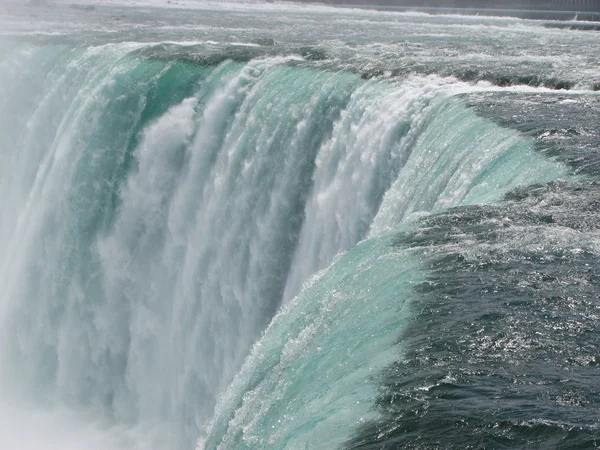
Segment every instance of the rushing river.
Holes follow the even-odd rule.
[[[158,2],[51,3],[28,7],[5,1],[0,7],[0,448],[8,450],[57,449],[136,450],[290,449],[591,448],[600,445],[600,88],[600,33],[556,21],[347,9],[289,3]]]

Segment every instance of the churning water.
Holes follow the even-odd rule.
[[[600,183],[600,95],[600,34],[519,19],[365,11],[293,4],[213,3],[121,5],[106,3],[95,5],[62,3],[33,7],[4,3],[0,32],[0,443],[2,449],[197,449],[590,448],[600,444]]]

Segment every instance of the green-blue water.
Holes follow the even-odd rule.
[[[592,448],[598,439],[597,316],[599,255],[597,186],[600,98],[596,92],[599,35],[518,19],[343,10],[319,6],[244,3],[75,7],[67,3],[25,7],[4,3],[0,44],[0,430],[9,449],[49,448],[136,449],[526,448]]]

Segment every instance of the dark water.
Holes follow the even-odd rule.
[[[398,362],[386,369],[377,405],[384,419],[361,429],[359,436],[348,443],[347,448],[595,448],[599,440],[598,339],[599,286],[600,260],[596,254],[598,222],[599,186],[596,182],[554,183],[533,186],[512,192],[500,206],[458,208],[420,222],[415,232],[398,236],[395,244],[426,253],[428,279],[415,287],[419,300],[414,302],[415,318],[402,332],[400,337],[404,350]]]
[[[422,254],[429,279],[415,287],[419,300],[413,303],[414,319],[400,334],[403,351],[398,361],[386,368],[376,407],[384,419],[361,428],[357,436],[346,444],[346,448],[384,449],[399,448],[556,448],[565,449],[596,448],[600,443],[600,400],[597,380],[600,357],[598,350],[600,299],[600,259],[597,253],[600,204],[600,184],[596,181],[542,183],[513,190],[497,205],[456,208],[420,221],[413,231],[396,236],[394,245]],[[598,176],[598,100],[594,97],[570,98],[559,95],[519,94],[480,94],[467,97],[479,114],[536,138],[537,151],[567,163],[576,173]]]

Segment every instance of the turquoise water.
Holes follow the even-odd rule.
[[[46,10],[7,8],[12,25],[4,25],[0,48],[0,271],[0,396],[9,448],[82,448],[119,449],[397,448],[493,445],[498,441],[434,433],[419,446],[418,429],[458,412],[467,433],[495,426],[484,395],[473,404],[442,407],[424,394],[431,386],[458,382],[460,370],[506,372],[526,355],[508,334],[497,346],[518,357],[500,360],[490,352],[467,364],[452,353],[465,336],[445,332],[439,303],[455,298],[454,315],[467,321],[480,308],[483,330],[505,322],[489,319],[481,291],[505,292],[498,302],[512,304],[538,279],[548,283],[540,302],[557,295],[570,305],[565,321],[576,320],[592,335],[571,359],[588,363],[593,353],[595,274],[598,258],[594,175],[576,170],[593,161],[597,130],[576,114],[595,108],[597,96],[588,87],[596,75],[593,54],[570,55],[580,68],[557,67],[558,45],[528,66],[540,79],[564,78],[581,90],[557,93],[539,86],[499,87],[481,79],[462,81],[464,67],[476,64],[487,74],[516,56],[507,44],[494,60],[488,51],[531,34],[539,45],[554,36],[567,46],[573,31],[548,29],[524,20],[345,11],[297,6],[210,5],[194,9],[131,9],[101,4],[89,13],[60,4]],[[563,416],[550,406],[536,410],[539,395],[524,386],[521,421],[580,424],[581,414]],[[539,324],[539,333],[523,338],[529,347],[569,338],[547,324],[537,304],[520,313],[529,331]],[[515,430],[502,445],[543,447],[549,442]],[[329,18],[356,40],[341,43],[315,18]],[[571,382],[581,398],[593,397],[593,373]],[[531,386],[548,375],[544,356],[528,368]],[[571,108],[534,111],[557,97]],[[440,58],[440,42],[449,43],[458,56]],[[427,365],[422,358],[437,358],[437,345],[446,346],[446,357]],[[428,406],[416,412],[401,406],[415,401]],[[563,143],[541,146],[546,132]],[[582,442],[596,431],[581,423]],[[494,41],[482,30],[492,24],[498,33]],[[476,409],[485,422],[468,427]],[[523,116],[536,118],[538,125],[525,129]],[[488,343],[477,341],[471,346],[473,356]],[[501,101],[518,95],[526,106]],[[595,415],[595,402],[579,402]],[[406,40],[390,35],[405,27]],[[394,58],[414,69],[399,70]],[[472,32],[472,48],[462,34]],[[25,440],[25,427],[36,430]],[[547,439],[563,439],[553,431]]]

